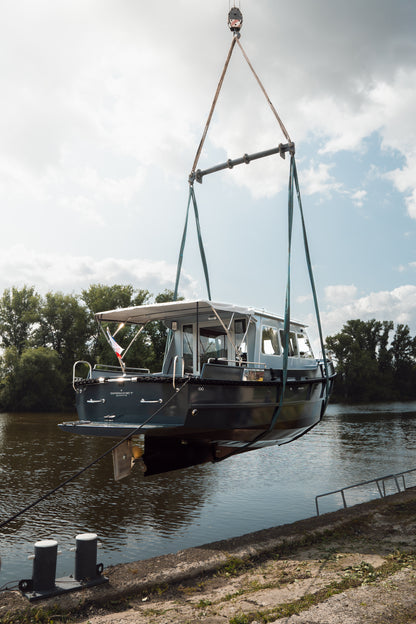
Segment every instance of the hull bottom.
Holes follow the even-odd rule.
[[[85,421],[66,422],[59,425],[61,429],[67,432],[93,436],[130,439],[139,437],[144,439],[144,452],[141,459],[144,463],[144,475],[148,476],[204,463],[221,461],[233,455],[270,446],[286,444],[302,436],[319,423],[323,414],[324,408],[322,400],[312,403],[292,406],[285,418],[279,419],[272,430],[268,429],[268,422],[245,427],[226,429],[207,429],[173,425],[169,427],[128,423],[108,423]]]

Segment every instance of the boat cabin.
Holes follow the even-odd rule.
[[[238,380],[245,379],[262,380],[265,369],[282,369],[284,345],[283,317],[252,308],[212,302],[207,300],[195,300],[153,304],[98,313],[96,317],[101,324],[113,322],[139,325],[139,332],[151,321],[163,321],[168,330],[168,335],[162,371],[162,375],[178,377],[193,375],[203,378],[214,378],[219,377]],[[307,368],[317,366],[304,325],[292,321],[289,335],[288,368]]]

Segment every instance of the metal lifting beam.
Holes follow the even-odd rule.
[[[230,169],[237,165],[244,164],[249,164],[252,160],[256,160],[262,158],[276,154],[278,154],[283,158],[285,158],[286,151],[293,156],[295,152],[295,144],[292,142],[285,144],[281,144],[277,147],[252,154],[244,154],[244,156],[233,160],[229,158],[226,162],[204,170],[199,169],[189,175],[189,183],[192,184],[195,180],[201,184],[204,176],[213,173],[229,168]]]

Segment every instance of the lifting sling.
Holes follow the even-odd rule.
[[[188,180],[189,184],[189,196],[184,229],[181,244],[178,262],[174,294],[174,301],[177,297],[186,238],[190,205],[191,199],[193,204],[200,252],[204,271],[209,300],[211,300],[211,292],[207,264],[201,234],[197,204],[194,189],[194,181],[202,183],[204,176],[228,168],[243,164],[247,164],[253,160],[277,154],[284,158],[287,152],[290,156],[290,163],[288,197],[288,252],[283,341],[283,372],[278,405],[270,422],[269,427],[237,452],[241,452],[248,449],[253,443],[266,436],[275,427],[283,402],[287,381],[290,325],[291,253],[293,221],[293,211],[294,195],[296,195],[300,213],[305,255],[313,298],[324,368],[325,384],[323,411],[329,399],[329,385],[328,362],[326,357],[317,297],[302,206],[298,177],[295,159],[295,146],[252,65],[240,41],[240,31],[243,20],[241,12],[238,8],[234,7],[229,12],[229,27],[233,34],[231,45],[219,81]],[[267,101],[287,142],[271,149],[249,155],[245,153],[242,157],[232,160],[230,159],[223,163],[202,171],[197,168],[199,160],[232,54],[237,43]]]

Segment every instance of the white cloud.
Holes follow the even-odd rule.
[[[174,280],[173,266],[122,259],[129,240],[129,257],[155,236],[154,256],[163,257],[177,223],[179,240],[183,213],[177,216],[172,190],[186,181],[231,40],[225,21],[228,7],[218,0],[203,4],[185,0],[168,3],[137,3],[126,0],[39,0],[5,3],[0,29],[0,86],[4,96],[0,101],[0,194],[2,201],[2,246],[0,269],[4,286],[28,281],[43,288],[80,289],[86,281],[123,280],[154,283],[155,292]],[[298,0],[297,4],[260,0],[243,6],[244,22],[241,41],[296,145],[298,157],[302,159],[302,194],[325,199],[337,193],[358,206],[371,204],[370,191],[363,190],[351,171],[331,163],[332,155],[347,151],[359,172],[385,171],[379,161],[392,155],[388,180],[407,201],[398,201],[395,210],[416,219],[416,125],[416,46],[414,34],[416,4],[386,0],[349,1]],[[283,135],[239,50],[236,48],[201,159],[201,167],[280,144]],[[282,247],[277,235],[285,229],[281,215],[275,242],[266,242],[264,203],[250,213],[250,219],[226,218],[223,197],[210,197],[209,227],[227,232],[227,253],[242,267],[232,287],[247,292],[247,271],[259,261],[256,278],[269,291],[266,246]],[[276,156],[227,172],[227,184],[241,186],[259,200],[287,188],[288,164]],[[344,286],[332,293],[341,313],[358,315],[363,287],[357,275],[357,291]],[[322,239],[333,241],[344,233],[337,221],[337,204],[323,223],[312,223],[321,229]],[[380,136],[382,149],[363,155],[369,136]],[[63,256],[37,253],[30,248],[47,249],[62,247]],[[391,266],[405,265],[408,259],[396,256]],[[231,279],[224,269],[220,277],[226,285]],[[351,229],[360,227],[351,211]],[[27,250],[15,248],[17,240],[25,243]],[[109,252],[122,258],[101,259]],[[345,263],[354,264],[349,250]],[[193,289],[189,274],[186,288]],[[395,292],[391,282],[385,292]],[[343,309],[343,299],[352,307]],[[362,274],[373,270],[367,265]]]
[[[365,197],[366,199],[367,191],[363,190],[357,190],[359,191],[352,192],[351,197],[355,205],[359,206],[359,207],[363,206],[364,201]]]
[[[386,177],[392,180],[398,190],[406,195],[406,204],[409,216],[414,219],[416,219],[416,148],[414,153],[409,155],[406,160],[406,164],[403,168],[394,170],[385,175]],[[414,139],[416,143],[416,132],[415,130]]]
[[[408,324],[413,335],[416,334],[416,286],[408,284],[395,288],[391,291],[385,291],[373,292],[366,296],[356,297],[357,289],[353,286],[331,286],[326,289],[326,299],[327,305],[322,315],[326,336],[338,332],[346,321],[358,318],[362,320],[368,320],[374,318],[378,320],[390,320],[396,323]],[[345,291],[348,298],[343,300],[342,295]]]
[[[325,298],[330,304],[334,305],[344,304],[356,299],[357,289],[355,285],[333,285],[325,287]]]
[[[203,7],[203,28],[196,5],[187,0],[171,4],[141,6],[126,2],[63,0],[58,6],[49,0],[41,0],[35,6],[28,2],[9,4],[0,28],[2,57],[14,61],[5,65],[0,80],[3,92],[8,94],[0,104],[0,128],[5,161],[38,173],[64,166],[64,154],[70,154],[81,170],[99,169],[94,163],[116,156],[132,159],[136,167],[157,166],[166,173],[186,179],[231,39],[225,24],[226,9],[218,0]],[[291,5],[277,7],[271,0],[261,0],[254,6],[246,6],[242,42],[293,139],[324,138],[323,153],[359,149],[364,138],[379,130],[386,148],[399,149],[407,159],[407,146],[416,143],[411,135],[416,97],[414,39],[411,27],[414,10],[407,4],[398,10],[393,0],[367,0],[365,7],[355,1],[344,7],[319,0],[311,13],[310,0],[300,0],[296,13]],[[284,138],[250,70],[236,47],[207,140],[229,158],[277,145]],[[272,161],[259,168],[253,164],[231,178],[250,189],[255,197],[274,195],[286,184],[287,174]],[[317,177],[309,192],[332,191],[338,183],[330,178],[328,165],[317,163],[310,166]],[[293,47],[291,24],[304,34]],[[413,198],[408,212],[413,216]]]
[[[338,182],[330,175],[330,171],[333,167],[333,165],[320,163],[316,166],[312,161],[311,167],[308,169],[302,172],[302,181],[305,191],[305,195],[320,194],[330,195],[332,191],[340,192],[342,189],[342,185]]]
[[[118,283],[131,284],[135,287],[150,290],[155,295],[166,289],[173,289],[176,275],[176,267],[163,261],[156,262],[143,259],[126,259],[109,257],[102,259],[97,259],[87,256],[80,256],[76,257],[63,254],[39,253],[27,250],[20,246],[15,246],[9,251],[0,251],[0,273],[3,277],[0,281],[0,289],[15,286],[34,285],[38,292],[44,293],[50,290],[79,293],[91,284],[100,283],[111,285]],[[181,279],[181,294],[188,297],[194,297],[198,287],[190,275],[182,272]]]

